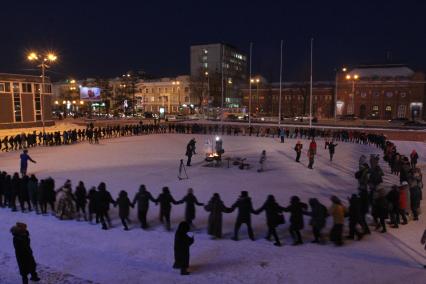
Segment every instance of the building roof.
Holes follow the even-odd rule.
[[[361,66],[354,69],[349,72],[350,75],[357,75],[361,78],[391,78],[406,77],[404,78],[412,77],[415,73],[413,70],[406,66],[402,65],[372,65],[370,66]]]
[[[29,82],[37,82],[41,83],[41,80],[42,82],[41,76],[27,75],[21,74],[1,73],[0,74],[0,81],[10,81]],[[46,78],[46,82],[50,82],[50,80],[47,76]]]

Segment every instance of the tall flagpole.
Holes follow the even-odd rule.
[[[249,121],[249,127],[251,127],[251,112],[252,96],[251,87],[252,81],[251,83],[252,77],[252,50],[253,44],[254,43],[250,42],[250,51],[249,68],[249,111],[248,115]]]
[[[223,72],[224,58],[224,45],[222,45],[222,49],[221,64],[221,120],[223,123],[224,102],[224,76]]]
[[[281,125],[281,112],[282,94],[282,82],[283,64],[283,40],[281,40],[280,53],[280,78],[279,95],[279,103],[278,120],[278,125]]]
[[[312,103],[313,89],[313,43],[314,39],[312,38],[311,37],[310,62],[310,98],[309,103],[310,101],[309,110],[309,127],[312,128]]]

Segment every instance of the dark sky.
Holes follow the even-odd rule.
[[[123,0],[117,1],[78,0],[72,1],[45,0],[17,1],[1,3],[0,72],[26,72],[33,67],[25,61],[26,51],[36,48],[52,49],[58,52],[60,60],[52,69],[51,75],[56,78],[75,77],[117,76],[131,69],[136,70],[142,69],[157,76],[170,76],[189,73],[189,46],[195,43],[228,42],[248,52],[250,41],[254,42],[253,71],[264,75],[269,79],[277,80],[279,73],[279,47],[281,38],[285,43],[285,80],[302,80],[306,78],[310,36],[315,38],[314,61],[314,80],[333,80],[335,67],[372,63],[384,63],[388,51],[392,56],[392,62],[408,64],[417,70],[426,70],[426,1],[403,0],[337,1],[286,1],[282,0],[268,1],[218,1],[192,1],[188,0],[172,1]]]

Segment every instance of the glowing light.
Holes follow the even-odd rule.
[[[47,56],[47,60],[53,62],[57,60],[57,56],[53,53],[48,53]]]

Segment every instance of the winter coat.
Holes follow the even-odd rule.
[[[335,152],[335,146],[336,148],[337,144],[335,144],[331,142],[328,144],[329,153],[332,154],[336,153]]]
[[[45,180],[45,187],[44,196],[46,201],[49,202],[55,202],[56,200],[56,193],[54,187],[55,187],[55,183],[53,179],[51,178],[49,178]]]
[[[360,198],[352,196],[349,200],[349,208],[348,213],[349,215],[349,219],[354,222],[359,222],[361,219],[361,205]]]
[[[116,205],[118,205],[119,211],[119,217],[123,219],[127,219],[129,217],[130,211],[130,207],[134,207],[127,196],[124,197],[119,197],[116,201]]]
[[[387,218],[388,216],[388,204],[386,198],[384,194],[384,189],[378,189],[380,190],[376,190],[375,194],[374,194],[372,215],[375,217],[382,218]]]
[[[403,210],[406,210],[407,208],[407,189],[401,187],[399,190],[399,208]]]
[[[326,220],[329,215],[326,207],[322,204],[318,202],[315,205],[311,206],[311,210],[310,212],[306,212],[305,214],[311,216],[311,218],[309,224],[313,227],[317,228],[321,228],[325,227],[326,223]]]
[[[37,203],[37,193],[38,183],[37,179],[31,180],[33,179],[30,179],[27,184],[27,191],[28,189],[29,198],[33,203]]]
[[[137,204],[137,207],[139,212],[144,212],[148,211],[149,207],[149,201],[156,202],[156,200],[152,197],[151,193],[145,190],[146,191],[142,191],[140,190],[135,196],[133,200],[133,205]]]
[[[369,179],[369,184],[376,186],[383,182],[383,180],[382,178],[384,174],[381,168],[377,165],[376,167],[370,168],[369,173],[370,174]]]
[[[221,238],[222,236],[222,214],[223,212],[228,213],[232,209],[230,209],[226,207],[221,199],[212,198],[205,207],[206,211],[210,212],[208,219],[208,234],[216,237]]]
[[[58,201],[57,208],[57,217],[65,219],[73,219],[75,214],[75,210],[74,201],[72,194],[69,192],[63,192]]]
[[[333,203],[329,210],[330,215],[332,216],[334,225],[343,225],[344,223],[345,212],[346,210],[344,206],[340,204]]]
[[[97,194],[98,192],[94,189],[90,189],[87,198],[89,201],[89,206],[88,204],[89,212],[92,213],[96,213],[98,209],[97,200]]]
[[[20,274],[23,276],[27,276],[30,272],[35,272],[36,266],[32,251],[30,244],[30,240],[28,231],[14,226],[11,230],[13,237],[13,242],[15,250],[15,253],[19,268]]]
[[[86,188],[83,186],[77,186],[75,192],[74,196],[75,194],[76,203],[81,206],[84,208],[87,202],[87,195]]]
[[[234,210],[238,207],[237,223],[250,223],[251,221],[251,213],[255,213],[254,212],[252,205],[251,198],[249,197],[241,197],[232,205],[231,209]]]
[[[198,201],[194,194],[190,193],[188,193],[183,199],[177,202],[177,204],[181,204],[184,203],[186,204],[185,213],[185,220],[194,220],[195,218],[195,205],[201,206],[205,205],[199,202]]]
[[[106,213],[110,208],[109,204],[115,204],[115,202],[112,197],[110,193],[106,190],[98,190],[96,196],[96,204],[100,213]]]
[[[193,244],[194,240],[193,238],[188,236],[186,233],[182,234],[180,234],[177,230],[175,237],[174,246],[174,250],[175,262],[174,267],[184,269],[189,267],[190,252],[189,249],[192,244]]]
[[[307,208],[307,204],[300,202],[295,203],[291,204],[287,207],[283,208],[283,211],[291,213],[290,218],[290,229],[296,230],[300,230],[304,228],[304,224],[303,213]]]
[[[393,210],[397,212],[399,210],[400,206],[400,193],[398,189],[392,189],[387,195],[386,197],[388,202],[392,209]]]
[[[161,193],[155,201],[160,203],[160,214],[170,213],[172,205],[170,204],[177,204],[177,203],[170,193]]]
[[[274,228],[281,224],[282,224],[283,219],[285,223],[285,221],[284,217],[281,213],[285,208],[280,206],[277,202],[267,200],[259,209],[255,210],[255,213],[258,214],[265,210],[266,215],[267,225],[267,226],[271,228]]]
[[[362,215],[366,215],[369,211],[370,202],[369,201],[369,195],[367,189],[363,189],[359,191],[360,203],[361,209],[361,213]]]

